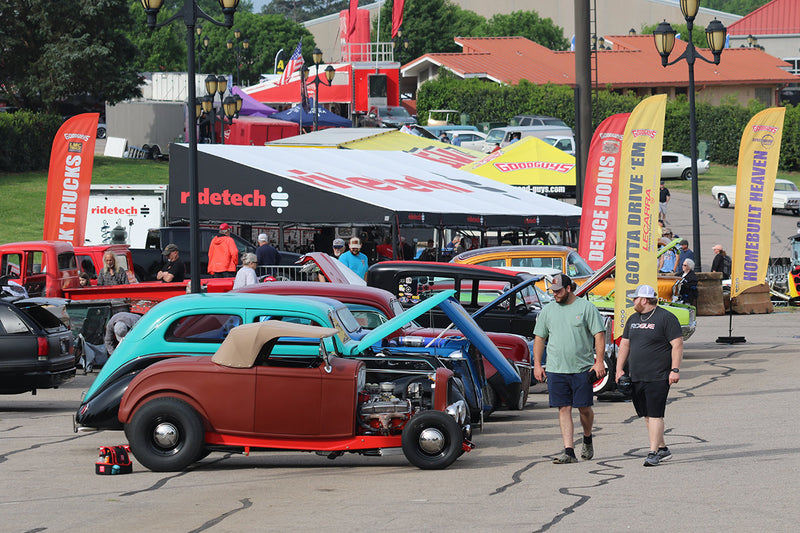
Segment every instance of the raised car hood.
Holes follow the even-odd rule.
[[[437,306],[441,308],[456,327],[497,370],[507,384],[522,382],[520,376],[489,338],[464,309],[453,297],[455,290],[447,290],[420,302],[407,311],[393,318],[372,331],[362,338],[357,347],[359,353],[364,351],[409,322],[417,318]]]
[[[396,316],[368,333],[360,340],[357,346],[358,353],[361,353],[381,340],[432,309],[455,294],[455,290],[450,289],[437,294],[431,297],[421,301],[411,308],[401,314]]]

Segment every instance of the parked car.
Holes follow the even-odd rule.
[[[691,159],[683,154],[672,152],[662,152],[661,178],[680,178],[686,180],[691,180]],[[708,160],[698,159],[697,164],[698,174],[703,174],[707,172],[710,164]]]
[[[446,130],[445,132],[450,140],[451,144],[456,144],[464,148],[479,151],[482,149],[483,143],[486,138],[486,134],[476,131]],[[455,142],[457,138],[459,142]]]
[[[370,108],[366,116],[361,117],[359,126],[364,127],[374,127],[399,128],[405,125],[412,125],[417,124],[416,119],[412,117],[404,107],[400,106],[378,106]]]
[[[430,371],[446,366],[456,373],[469,407],[472,420],[480,424],[484,410],[491,411],[491,405],[484,402],[485,380],[480,354],[485,354],[507,381],[521,383],[520,378],[489,339],[454,301],[448,300],[452,293],[442,294],[419,308],[405,313],[370,331],[363,328],[343,303],[327,298],[308,298],[240,293],[192,294],[175,297],[158,304],[143,316],[120,343],[84,396],[74,420],[74,428],[121,429],[117,414],[120,399],[132,379],[143,369],[164,358],[211,355],[233,327],[258,321],[275,320],[337,328],[339,332],[336,351],[344,356],[368,360],[368,368],[379,375],[385,372]],[[429,347],[424,346],[406,347],[397,342],[384,341],[390,334],[436,306],[441,307],[467,339],[442,338]]]
[[[576,150],[574,137],[570,136],[548,136],[542,138],[543,141],[569,154],[574,156]]]
[[[31,391],[34,395],[40,389],[57,388],[63,383],[75,376],[76,366],[73,337],[68,327],[54,314],[38,303],[22,300],[0,299],[0,394],[18,394]]]
[[[782,179],[776,179],[772,203],[772,210],[787,210],[792,212],[795,216],[800,216],[800,191],[794,183],[788,180]],[[716,200],[721,208],[734,207],[736,198],[736,184],[724,186],[713,186],[711,193]]]
[[[572,129],[567,126],[553,125],[539,125],[535,126],[513,126],[491,129],[483,143],[482,151],[485,153],[491,153],[498,145],[503,149],[510,144],[515,136],[520,139],[531,136],[541,139],[545,137],[560,136],[575,137]]]
[[[105,123],[101,122],[98,123],[97,132],[97,139],[105,139],[107,135],[107,128]]]
[[[555,268],[568,275],[579,285],[583,284],[593,273],[592,269],[575,249],[567,246],[549,245],[519,245],[515,246],[502,246],[479,248],[466,251],[452,258],[451,263],[470,264],[492,267],[504,267],[519,270],[526,270],[532,268]],[[659,296],[664,299],[671,299],[673,286],[678,278],[674,276],[659,276],[657,289]],[[614,290],[614,278],[607,278],[593,288],[593,292],[598,295],[606,295]]]
[[[333,340],[341,330],[274,321],[245,324],[232,329],[212,357],[179,357],[153,364],[134,378],[121,400],[119,415],[135,458],[146,467],[155,471],[180,471],[213,451],[248,453],[252,450],[306,450],[331,459],[348,452],[375,455],[385,448],[401,448],[409,462],[422,469],[444,469],[473,446],[464,401],[459,395],[452,371],[442,368],[430,373],[408,374],[393,380],[371,383],[367,365],[362,361],[341,357]]]
[[[569,127],[563,120],[553,117],[538,115],[516,115],[510,121],[509,126],[556,126]]]
[[[342,283],[304,282],[272,282],[253,285],[235,291],[248,293],[282,295],[309,296],[318,296],[335,299],[345,304],[362,327],[369,329],[374,329],[403,313],[404,309],[393,293],[374,287],[358,286]],[[504,377],[490,362],[491,355],[482,358],[487,385],[492,389],[489,402],[495,410],[500,409],[503,405],[509,409],[516,410],[524,408],[531,382],[531,365],[532,359],[530,342],[521,336],[508,333],[485,332],[491,341],[495,345],[521,378],[521,388],[516,382],[506,383]],[[447,330],[424,328],[413,321],[386,337],[402,346],[416,346],[423,345],[443,333],[450,337],[464,336],[456,329]]]

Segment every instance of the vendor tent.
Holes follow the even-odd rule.
[[[237,86],[233,86],[231,89],[232,94],[239,95],[242,99],[242,107],[239,113],[240,116],[269,117],[277,112],[277,110],[265,104],[260,102],[245,92]]]
[[[314,121],[313,104],[310,112],[306,112],[299,104],[294,107],[272,115],[272,118],[294,122],[310,127]],[[347,119],[329,111],[323,107],[319,107],[318,125],[321,127],[352,127],[351,121]]]
[[[198,149],[199,189],[199,219],[205,222],[303,224],[323,226],[380,225],[399,227],[436,227],[486,229],[566,229],[579,227],[580,208],[403,152],[219,145],[200,145]],[[187,221],[189,217],[188,147],[184,143],[171,146],[169,216],[171,222]]]
[[[460,168],[463,170],[507,184],[524,187],[531,191],[545,194],[575,197],[576,181],[576,162],[575,157],[537,138],[529,136],[502,149],[489,154]]]

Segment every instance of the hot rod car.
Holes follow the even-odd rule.
[[[313,451],[333,459],[347,452],[376,455],[383,449],[401,447],[409,462],[422,469],[444,469],[472,446],[465,402],[458,392],[452,371],[442,368],[430,373],[399,377],[390,381],[370,382],[365,362],[338,357],[332,339],[340,330],[276,321],[248,323],[232,329],[213,356],[174,358],[151,365],[134,378],[122,399],[119,414],[134,457],[144,466],[155,471],[180,471],[213,451],[294,450]]]
[[[142,317],[121,342],[104,366],[84,397],[74,420],[74,428],[122,429],[117,416],[121,397],[138,372],[158,361],[169,358],[212,355],[232,328],[244,324],[263,321],[281,321],[336,328],[340,333],[332,339],[340,356],[363,360],[369,372],[378,376],[392,374],[408,376],[433,372],[440,367],[447,367],[456,373],[457,382],[466,400],[473,423],[481,424],[484,411],[490,411],[481,354],[492,362],[508,383],[516,384],[516,395],[520,394],[520,377],[489,339],[452,298],[453,291],[445,291],[419,307],[397,316],[371,331],[363,328],[345,305],[329,298],[284,296],[239,293],[183,295],[161,302]],[[430,346],[404,346],[386,337],[435,306],[443,308],[466,338],[455,339],[447,338],[426,341]]]

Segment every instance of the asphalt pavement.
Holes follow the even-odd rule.
[[[561,450],[556,410],[548,408],[544,385],[537,385],[525,411],[496,413],[474,437],[477,447],[443,471],[421,471],[409,465],[402,454],[383,457],[346,456],[333,461],[313,454],[285,452],[257,453],[247,456],[215,453],[183,473],[152,473],[134,461],[133,474],[100,477],[93,472],[99,446],[125,443],[123,432],[72,433],[71,416],[94,375],[79,376],[65,387],[32,395],[0,396],[0,531],[223,531],[456,531],[700,531],[791,531],[800,518],[795,490],[800,459],[800,432],[794,418],[800,383],[798,313],[787,311],[766,315],[733,316],[733,335],[746,337],[745,345],[716,344],[716,337],[728,334],[729,317],[698,317],[698,332],[687,342],[680,382],[672,388],[666,417],[667,441],[674,458],[654,469],[641,466],[647,451],[647,432],[629,402],[603,402],[596,405],[594,460],[555,466],[550,459]]]

